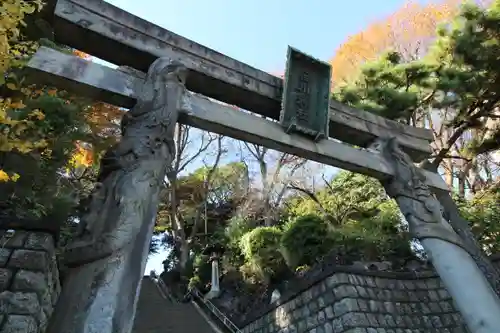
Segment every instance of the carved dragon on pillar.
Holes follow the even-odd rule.
[[[185,82],[188,70],[181,63],[165,58],[159,58],[151,65],[142,85],[137,87],[137,103],[122,119],[122,139],[102,157],[98,183],[90,197],[88,211],[82,215],[77,239],[66,248],[63,254],[63,264],[68,267],[59,299],[54,312],[50,319],[47,333],[98,333],[131,332],[142,278],[158,207],[160,191],[175,154],[174,133],[180,110],[189,111],[189,105],[184,105],[186,97]]]
[[[77,239],[64,251],[64,262],[67,267],[74,267],[102,259],[111,255],[133,241],[143,221],[156,218],[158,194],[164,180],[165,175],[175,155],[174,132],[182,99],[187,72],[186,66],[166,58],[160,58],[151,65],[144,84],[137,94],[137,104],[123,116],[121,126],[122,140],[106,152],[102,159],[97,183],[91,196],[89,206],[86,213],[81,219]]]
[[[426,184],[425,175],[415,165],[411,159],[398,145],[396,138],[384,138],[375,143],[371,148],[380,151],[384,157],[393,164],[395,175],[390,179],[382,182],[387,194],[396,200],[409,225],[410,232],[416,239],[433,238],[438,238],[457,245],[467,251],[473,258],[496,292],[500,297],[500,274],[487,258],[482,254],[480,249],[462,235],[474,238],[469,228],[466,233],[463,229],[457,230],[453,219],[445,219],[441,203]]]

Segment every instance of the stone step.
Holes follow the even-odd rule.
[[[163,298],[160,294],[154,282],[148,277],[144,277],[139,299],[132,333],[214,333],[213,329],[199,313],[191,303],[177,303]]]

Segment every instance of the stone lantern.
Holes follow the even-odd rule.
[[[220,294],[220,287],[219,280],[220,276],[219,265],[219,260],[223,254],[224,250],[223,246],[219,245],[208,245],[203,251],[204,256],[209,254],[212,267],[211,282],[211,288],[209,292],[205,296],[206,299],[212,299],[218,297]]]

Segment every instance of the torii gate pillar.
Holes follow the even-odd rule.
[[[93,192],[89,214],[80,221],[85,227],[80,238],[65,252],[65,262],[70,268],[63,284],[63,289],[54,312],[49,322],[47,333],[130,333],[132,329],[140,287],[147,258],[158,206],[160,190],[168,167],[175,155],[173,137],[184,88],[186,68],[165,58],[160,58],[151,65],[145,82],[138,96],[137,104],[122,119],[122,140],[106,153],[101,162],[101,168],[98,180],[100,184]]]
[[[425,183],[425,177],[420,170],[414,164],[407,154],[400,149],[395,139],[381,139],[374,145],[385,158],[393,164],[395,171],[395,176],[381,182],[389,196],[396,200],[409,225],[410,232],[415,238],[419,239],[425,251],[460,311],[468,327],[472,333],[496,333],[500,327],[500,301],[495,292],[472,256],[474,252],[454,230],[448,222],[444,219],[441,204]]]

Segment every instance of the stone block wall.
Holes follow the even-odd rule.
[[[365,274],[341,272],[330,276],[297,295],[293,298],[279,305],[258,319],[243,328],[243,333],[305,332],[318,333],[334,333],[348,332],[371,333],[449,332],[467,332],[461,317],[458,313],[448,293],[439,278],[431,275],[417,279],[405,279],[403,274],[380,272],[375,276]]]
[[[410,333],[465,333],[469,332],[451,297],[438,276],[433,271],[413,272],[372,271],[348,266],[338,266],[325,264],[314,269],[303,277],[289,282],[282,291],[280,299],[274,303],[259,307],[242,318],[232,318],[244,333]],[[494,265],[500,270],[500,253],[490,257]]]
[[[38,231],[10,230],[0,230],[0,333],[44,333],[47,321],[51,315],[60,291],[60,285],[55,250],[55,241],[52,234]]]

